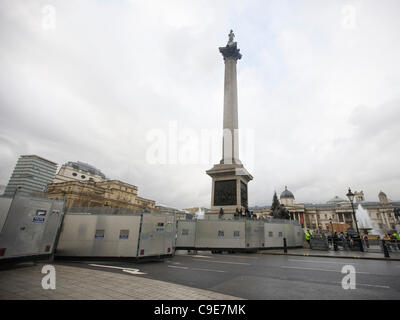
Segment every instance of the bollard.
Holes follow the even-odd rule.
[[[284,249],[284,253],[287,254],[287,245],[286,238],[283,238]]]
[[[386,258],[390,258],[389,252],[386,245],[385,240],[382,240],[382,244],[384,253],[384,257]]]

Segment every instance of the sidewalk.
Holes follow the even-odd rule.
[[[385,258],[383,252],[371,252],[349,251],[336,251],[331,250],[327,251],[321,250],[314,250],[302,248],[297,249],[288,249],[286,255],[282,249],[278,249],[261,251],[259,252],[263,254],[280,255],[305,256],[318,257],[337,258],[360,259],[380,260],[393,261],[400,261],[400,252],[389,252],[390,258]]]
[[[26,264],[22,267],[5,270],[0,270],[0,300],[67,300],[179,300],[238,300],[241,298],[221,294],[210,291],[145,278],[139,275],[129,275],[62,265],[58,264],[54,264],[56,271],[56,290],[48,290],[43,289],[41,283],[44,276],[41,271],[44,264],[39,263],[35,265]]]

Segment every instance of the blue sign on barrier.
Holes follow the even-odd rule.
[[[34,218],[33,216],[32,222],[37,223],[44,223],[45,219],[44,217],[39,216],[35,216]]]

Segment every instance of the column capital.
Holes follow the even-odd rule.
[[[228,45],[224,47],[220,47],[219,50],[222,55],[223,55],[224,59],[231,58],[237,60],[241,59],[242,58],[242,54],[240,53],[240,49],[237,48],[237,42],[231,42],[233,43],[228,43]]]

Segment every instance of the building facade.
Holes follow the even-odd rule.
[[[6,196],[13,196],[16,192],[27,193],[43,192],[46,190],[46,186],[54,180],[57,169],[57,163],[45,159],[36,155],[22,155],[18,160],[8,183],[3,194]]]
[[[86,163],[78,161],[76,162],[68,162],[63,165],[62,166],[54,178],[53,183],[60,183],[70,181],[88,181],[91,179],[96,182],[107,181],[106,177],[101,171],[94,167]]]
[[[312,203],[295,203],[295,197],[286,187],[280,196],[280,203],[284,205],[289,211],[291,218],[300,222],[304,229],[317,230],[323,230],[346,231],[349,227],[356,231],[356,226],[353,217],[353,212],[351,204],[348,200],[336,196],[325,203],[314,204]],[[387,232],[395,230],[396,226],[399,222],[399,219],[395,217],[394,210],[400,207],[400,202],[396,201],[390,201],[384,193],[380,192],[378,196],[379,201],[366,201],[363,192],[355,192],[354,205],[356,211],[360,206],[367,211],[370,218],[374,225],[378,226],[382,231]],[[250,208],[259,217],[267,217],[271,216],[270,206]]]
[[[95,181],[91,179],[88,181],[76,181],[76,180],[59,183],[52,183],[47,186],[47,197],[55,199],[64,198],[66,202],[66,208],[78,208],[101,207],[119,208],[132,209],[132,211],[141,211],[143,210],[154,211],[156,203],[152,200],[150,200],[137,196],[138,192],[138,187],[118,180]]]

